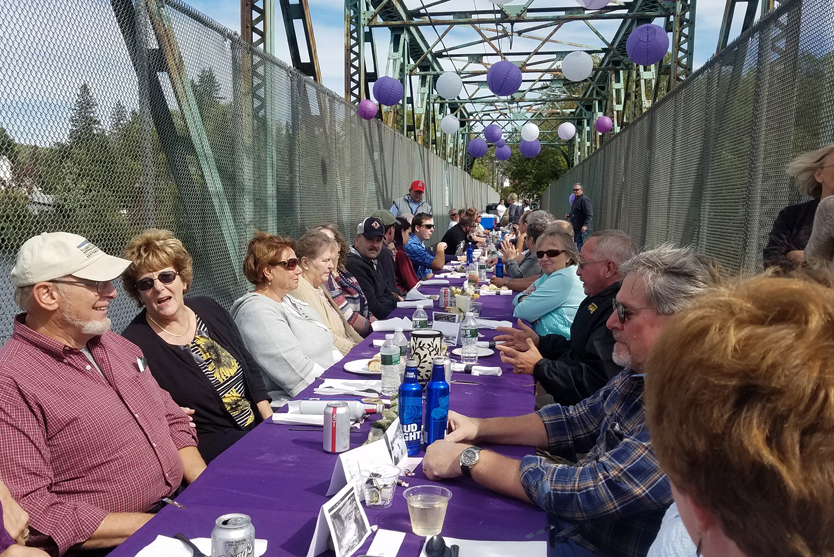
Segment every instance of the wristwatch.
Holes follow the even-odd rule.
[[[475,446],[469,446],[460,454],[459,463],[463,476],[467,477],[471,477],[471,469],[479,461],[479,454],[482,448]]]

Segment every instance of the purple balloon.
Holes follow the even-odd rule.
[[[495,143],[502,139],[503,133],[501,127],[497,124],[491,124],[486,127],[484,131],[484,135],[487,141],[491,143]]]
[[[505,145],[504,146],[496,149],[495,154],[496,158],[501,161],[504,161],[510,158],[511,154],[511,150],[509,146]]]
[[[523,155],[528,158],[532,158],[539,154],[541,150],[541,145],[540,140],[536,139],[531,141],[522,140],[519,146],[519,152]]]
[[[371,120],[377,115],[378,109],[377,105],[373,101],[366,99],[360,102],[358,106],[358,113],[360,117],[366,120]]]
[[[401,82],[391,77],[383,76],[376,81],[373,86],[373,94],[377,101],[384,105],[389,106],[395,105],[402,99],[403,93],[403,86]]]
[[[569,197],[569,201],[571,205],[572,205],[575,200],[575,194],[571,193],[571,195]]]
[[[647,66],[652,65],[661,61],[668,50],[669,46],[669,39],[667,33],[662,27],[651,24],[645,24],[638,27],[632,32],[627,41],[626,47],[628,55],[635,64]]]
[[[613,128],[613,121],[610,117],[606,116],[600,116],[595,122],[595,127],[598,132],[602,134],[609,133]]]
[[[468,147],[468,151],[471,156],[475,158],[479,158],[483,156],[487,153],[488,147],[487,143],[484,139],[480,138],[475,138],[469,142]]]
[[[507,60],[502,60],[492,65],[489,69],[487,75],[487,83],[490,90],[497,96],[509,96],[515,93],[519,88],[522,82],[522,73],[518,66]]]
[[[497,148],[505,147],[506,143],[504,139],[499,139],[499,140],[495,142],[496,149]]]

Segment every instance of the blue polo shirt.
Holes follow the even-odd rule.
[[[435,258],[435,256],[431,254],[414,233],[412,233],[408,241],[404,246],[404,249],[411,261],[418,279],[422,279],[432,273],[431,265]]]

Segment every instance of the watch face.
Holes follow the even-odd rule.
[[[478,459],[478,452],[472,448],[468,448],[463,451],[461,458],[461,463],[466,466],[470,467],[476,463]]]

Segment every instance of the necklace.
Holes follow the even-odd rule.
[[[149,320],[167,334],[173,337],[179,338],[185,335],[190,329],[190,313],[188,313],[188,327],[184,332],[180,334],[176,334],[171,332],[166,329],[152,318],[149,313],[146,312],[146,315]]]

